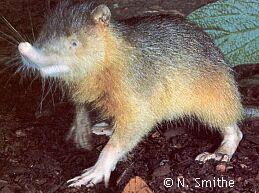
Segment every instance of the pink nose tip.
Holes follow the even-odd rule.
[[[32,45],[30,43],[26,42],[23,42],[19,44],[18,47],[19,52],[23,55],[27,55],[32,49]]]

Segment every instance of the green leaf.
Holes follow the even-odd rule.
[[[221,0],[207,5],[196,10],[187,16],[187,19],[192,22],[195,23],[211,36],[215,43],[218,47],[223,53],[227,62],[232,66],[239,64],[259,63],[259,0]]]

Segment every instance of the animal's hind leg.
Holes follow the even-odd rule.
[[[211,153],[205,152],[198,155],[195,160],[203,162],[205,162],[211,159],[213,159],[219,161],[230,161],[230,160],[237,148],[241,140],[243,135],[236,123],[235,124],[224,128],[220,129],[221,135],[222,133],[223,140],[221,143],[220,147],[213,153]]]

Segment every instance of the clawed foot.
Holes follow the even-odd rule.
[[[109,124],[105,122],[100,122],[102,123],[95,124],[92,128],[92,133],[96,134],[97,135],[103,135],[110,136],[112,135],[112,131],[109,127]]]
[[[76,145],[77,148],[81,148],[89,150],[93,149],[92,148],[92,138],[91,133],[93,133],[97,135],[104,135],[109,136],[112,134],[112,130],[108,127],[109,125],[109,124],[105,122],[101,122],[92,126],[92,129],[89,125],[85,124],[81,125],[77,123],[78,124],[75,124],[71,127],[66,139],[67,140],[68,140],[72,139]]]
[[[80,187],[83,185],[85,185],[87,187],[91,187],[103,181],[103,179],[105,183],[105,187],[108,187],[108,185],[110,177],[112,171],[111,169],[105,170],[106,169],[102,166],[96,164],[96,165],[84,171],[81,175],[67,181],[67,183],[71,184],[67,187]]]
[[[67,181],[68,184],[69,182],[69,187],[79,187],[83,185],[87,187],[91,187],[103,181],[104,181],[105,185],[105,187],[108,187],[108,185],[111,173],[115,168],[116,165],[118,161],[121,157],[122,155],[118,146],[110,145],[107,144],[102,151],[96,163],[93,167],[89,168],[86,170],[79,176]]]
[[[209,160],[214,160],[224,162],[229,162],[231,158],[236,150],[240,141],[241,141],[243,135],[236,124],[229,126],[221,130],[223,137],[223,141],[222,141],[220,146],[219,147],[214,153],[210,153],[206,152],[200,154],[194,159],[197,161],[203,162],[203,163]]]
[[[214,153],[205,152],[200,154],[194,159],[197,161],[203,162],[204,163],[209,160],[213,160],[217,161],[228,162],[230,161],[230,157],[229,155],[215,152],[216,153]]]

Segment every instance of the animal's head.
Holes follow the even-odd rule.
[[[40,70],[39,71],[43,77],[75,78],[83,75],[87,73],[90,73],[100,67],[98,64],[102,62],[105,58],[105,43],[103,31],[107,29],[110,21],[111,13],[109,9],[106,5],[101,5],[94,7],[86,3],[83,4],[71,5],[67,2],[60,4],[48,17],[36,42],[32,44],[25,42],[20,43],[18,47],[24,67],[25,66],[29,68]]]

